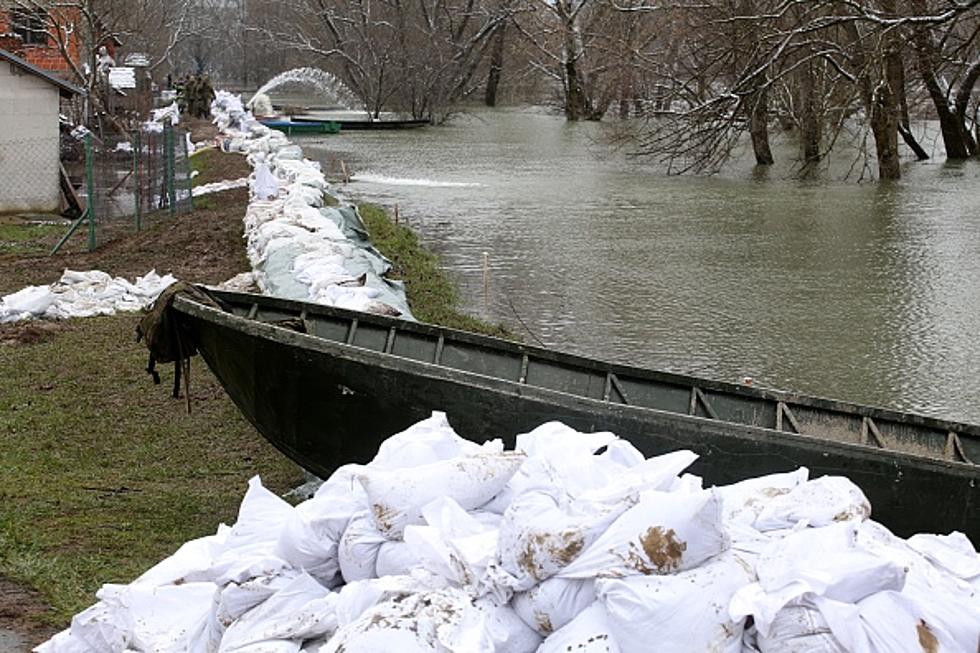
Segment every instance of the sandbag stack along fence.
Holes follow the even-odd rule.
[[[191,171],[186,132],[165,124],[160,130],[139,129],[127,134],[107,134],[101,139],[90,133],[83,136],[84,153],[76,173],[83,179],[79,194],[85,213],[74,224],[52,253],[58,251],[77,230],[86,233],[88,250],[92,250],[122,235],[143,229],[158,221],[168,219],[193,209]]]

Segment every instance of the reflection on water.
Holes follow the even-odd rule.
[[[792,180],[775,170],[761,173],[741,164],[714,178],[663,177],[654,166],[611,152],[599,142],[601,124],[567,124],[559,118],[534,112],[500,111],[469,116],[448,127],[396,133],[362,132],[304,141],[308,156],[320,158],[328,168],[343,159],[359,180],[347,187],[351,197],[396,205],[458,278],[468,310],[522,331],[517,314],[538,339],[551,346],[595,357],[733,381],[747,374],[763,385],[980,423],[980,165],[908,164],[902,183],[886,185]],[[489,253],[492,269],[489,305],[483,302],[482,252]],[[847,154],[833,165],[850,166]]]

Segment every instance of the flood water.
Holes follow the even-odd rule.
[[[351,132],[332,137],[300,140],[308,156],[335,170],[342,159],[356,179],[344,190],[350,198],[399,207],[401,214],[439,255],[460,285],[465,309],[489,319],[506,323],[527,341],[604,359],[730,381],[751,375],[758,385],[919,412],[961,421],[980,423],[980,165],[933,162],[906,165],[901,183],[885,185],[838,180],[853,158],[839,154],[833,172],[814,182],[792,179],[786,166],[761,174],[744,161],[713,177],[667,177],[656,164],[640,162],[603,144],[601,124],[567,124],[562,118],[533,110],[505,110],[468,115],[447,127],[401,132]],[[484,296],[484,251],[489,259],[488,294]],[[776,152],[784,161],[793,155],[789,142]]]

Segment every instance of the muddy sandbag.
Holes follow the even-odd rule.
[[[222,638],[218,653],[257,653],[270,650],[298,651],[304,640],[333,634],[337,627],[335,611],[337,595],[330,592],[309,575],[302,572],[268,598],[229,625]]]
[[[764,506],[754,523],[755,528],[762,531],[790,528],[801,522],[813,527],[819,527],[850,520],[864,521],[871,515],[871,504],[859,487],[847,478],[835,476],[824,476],[801,484],[774,498]]]
[[[571,563],[600,537],[628,506],[624,503],[618,506],[581,501],[571,501],[556,492],[530,491],[516,497],[504,514],[500,527],[498,546],[498,557],[501,569],[509,574],[511,578],[500,580],[513,591],[525,591],[542,581],[553,576]]]
[[[581,580],[577,579],[550,578],[523,592],[515,594],[511,602],[516,613],[527,625],[543,636],[548,636],[568,624],[581,612],[596,601],[595,581],[591,579]]]
[[[351,519],[338,545],[338,562],[344,581],[348,583],[359,580],[374,578],[376,574],[376,567],[377,559],[381,546],[388,540],[378,529],[372,516],[366,512],[362,512]]]
[[[459,457],[403,470],[387,470],[367,468],[358,478],[367,493],[372,515],[379,531],[391,539],[401,539],[405,526],[411,524],[422,524],[422,507],[440,497],[450,497],[465,510],[472,510],[486,503],[501,491],[526,458],[522,453],[505,452]]]
[[[380,651],[396,651],[400,653],[434,653],[438,652],[469,653],[494,653],[496,649],[485,625],[486,615],[474,606],[470,597],[464,591],[453,588],[446,588],[441,590],[412,594],[398,600],[386,601],[366,610],[358,619],[341,627],[322,649],[320,653],[376,653]]]
[[[577,615],[575,619],[545,639],[537,653],[567,653],[571,651],[578,653],[621,653],[622,650],[612,633],[607,614],[602,604],[597,601]],[[648,642],[648,647],[655,646],[655,642]]]
[[[728,551],[695,568],[668,575],[633,576],[620,579],[601,579],[596,582],[596,595],[605,608],[611,632],[624,653],[640,653],[650,650],[651,642],[656,642],[656,651],[664,653],[685,653],[689,651],[711,651],[717,653],[740,653],[742,646],[743,619],[732,620],[728,613],[728,603],[736,590],[756,580],[751,563],[734,552]]]
[[[202,620],[195,632],[190,636],[188,651],[216,651],[227,628],[244,614],[251,610],[288,585],[299,573],[291,571],[284,572],[253,578],[241,583],[232,582],[222,587],[218,587],[214,595],[210,612],[206,619]]]
[[[768,635],[757,635],[757,645],[760,653],[849,653],[834,635],[822,614],[809,600],[799,599],[783,607],[774,617]]]
[[[632,575],[668,574],[693,568],[728,548],[729,542],[721,520],[721,499],[714,491],[704,491],[693,493],[669,493],[652,491],[643,493],[639,503],[618,518],[585,550],[569,564],[558,572],[557,576],[569,578],[623,577]]]
[[[769,503],[778,497],[787,494],[795,488],[809,479],[809,469],[802,467],[792,472],[780,473],[746,479],[736,483],[716,488],[723,500],[723,509],[725,522],[753,526],[761,513]]]

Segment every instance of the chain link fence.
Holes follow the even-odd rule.
[[[59,163],[58,150],[58,134],[47,136],[37,136],[8,141],[0,141],[0,211],[7,212],[30,211],[42,207],[48,207],[52,212],[57,211],[59,203],[59,195],[56,187],[49,184],[39,183],[37,171],[49,171],[58,170]]]
[[[187,132],[167,125],[160,133],[143,130],[124,135],[108,135],[100,139],[89,133],[84,136],[81,160],[73,169],[82,180],[80,199],[85,211],[57,246],[55,252],[80,228],[87,229],[88,247],[93,249],[116,238],[193,209],[191,168],[187,145]]]

